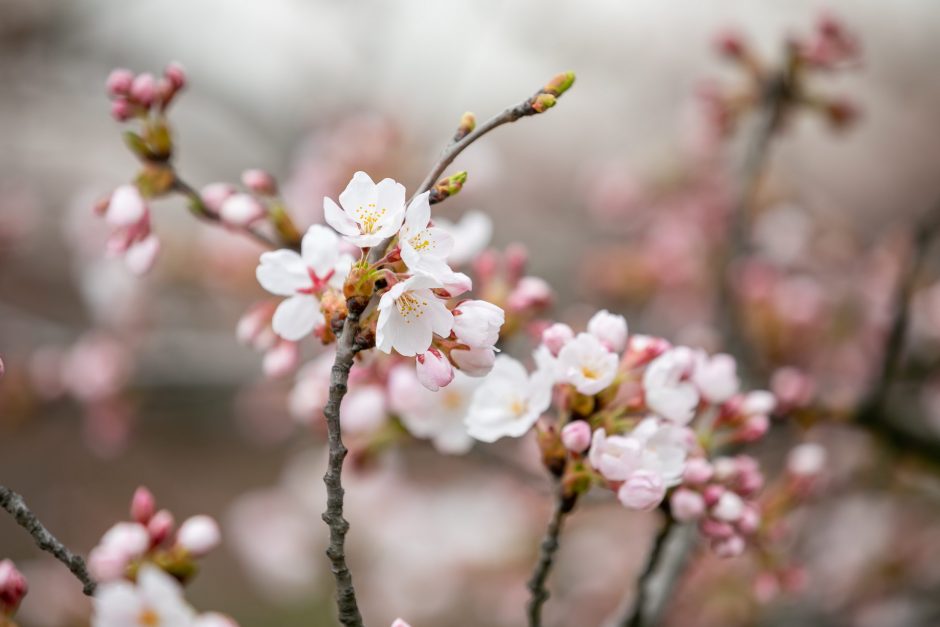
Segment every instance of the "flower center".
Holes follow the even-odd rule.
[[[421,299],[412,292],[405,292],[395,300],[400,315],[405,318],[405,322],[411,324],[411,318],[420,318],[423,314],[425,309],[429,303],[425,300]]]
[[[377,223],[387,212],[386,208],[377,209],[375,203],[369,203],[366,207],[360,205],[356,212],[356,219],[360,226],[360,229],[363,234],[371,234],[375,232]]]
[[[432,243],[427,230],[422,230],[408,240],[411,246],[417,251],[423,251],[435,247]]]
[[[452,390],[445,390],[443,393],[442,404],[445,409],[452,410],[458,409],[463,405],[464,397],[460,392]]]
[[[152,627],[159,626],[161,622],[160,616],[151,608],[144,608],[138,616],[137,619],[138,624],[142,627]]]
[[[600,373],[595,369],[590,366],[584,365],[581,369],[581,373],[584,378],[591,380],[595,380],[600,378]]]
[[[324,288],[335,274],[335,269],[331,269],[322,277],[318,276],[314,270],[308,267],[307,269],[311,282],[311,286],[306,288],[301,288],[297,290],[298,293],[303,294],[312,294],[321,290]]]
[[[510,411],[516,418],[520,417],[526,413],[526,405],[521,399],[515,398],[510,406]]]

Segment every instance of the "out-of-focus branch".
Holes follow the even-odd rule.
[[[728,238],[716,269],[718,301],[717,308],[717,321],[724,343],[724,348],[738,360],[745,378],[754,378],[761,371],[760,361],[747,337],[744,322],[736,303],[736,295],[731,276],[735,261],[749,251],[748,234],[752,204],[768,159],[772,138],[779,127],[792,96],[787,74],[781,72],[769,78],[763,87],[762,102],[753,134],[748,138],[740,174],[740,185],[729,215]]]
[[[911,432],[891,420],[886,406],[889,393],[898,372],[905,347],[910,316],[910,305],[919,274],[932,242],[940,231],[940,203],[922,218],[916,226],[913,236],[912,248],[901,274],[893,299],[893,316],[883,351],[880,371],[875,379],[870,392],[857,413],[856,422],[872,431],[884,441],[901,451],[919,454],[935,464],[940,457],[940,442]]]
[[[205,203],[198,191],[181,178],[174,171],[172,188],[189,199],[192,213],[199,218],[210,223],[223,224],[220,215]],[[256,229],[249,226],[238,227],[228,226],[232,230],[245,235],[257,241],[267,248],[274,249],[284,247],[299,250],[298,242],[278,242]]]
[[[639,577],[636,597],[632,606],[617,623],[618,627],[651,627],[660,623],[669,597],[683,571],[695,544],[697,530],[692,525],[677,525],[672,518],[667,517],[656,538],[645,568]]]
[[[541,616],[542,608],[550,595],[545,585],[552,566],[555,554],[559,547],[559,538],[565,517],[573,508],[576,501],[574,497],[566,496],[563,487],[560,483],[556,489],[555,503],[553,513],[540,546],[539,558],[528,584],[531,595],[527,608],[528,623],[530,627],[539,627],[541,623]]]
[[[83,592],[90,596],[94,594],[97,585],[88,572],[84,559],[73,553],[46,528],[29,508],[21,496],[7,487],[0,485],[0,506],[10,514],[18,524],[30,534],[40,549],[51,554],[66,566],[83,585]]]

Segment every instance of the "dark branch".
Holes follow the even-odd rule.
[[[93,595],[97,584],[90,576],[83,558],[73,553],[49,531],[45,527],[38,518],[29,508],[21,496],[7,487],[0,485],[0,506],[10,514],[18,524],[30,534],[40,549],[51,554],[68,568],[83,585],[83,593],[89,596]]]
[[[541,623],[541,616],[542,608],[550,595],[545,585],[552,566],[555,554],[559,547],[559,538],[565,516],[573,509],[576,501],[574,497],[566,496],[560,484],[556,492],[554,510],[541,544],[539,558],[532,575],[527,585],[531,594],[527,609],[528,623],[530,627],[539,627]]]

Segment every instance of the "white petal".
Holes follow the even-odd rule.
[[[324,219],[331,227],[340,233],[345,236],[353,236],[358,235],[359,230],[354,220],[346,213],[330,198],[324,196]]]
[[[391,315],[385,331],[389,335],[393,347],[401,355],[410,357],[425,353],[432,343],[432,331],[430,325],[416,322],[409,324],[395,311]]]
[[[312,295],[299,294],[285,300],[277,307],[272,320],[273,330],[282,338],[292,341],[297,341],[312,332],[317,325],[323,323],[324,318],[319,308],[319,301]]]
[[[339,258],[339,239],[333,230],[317,224],[310,227],[304,236],[302,242],[302,258],[306,266],[312,268],[317,275],[322,278],[334,268]]]
[[[430,215],[429,192],[424,192],[416,197],[410,202],[406,211],[404,225],[409,235],[413,235],[425,229],[430,221]]]
[[[256,270],[256,277],[263,288],[274,294],[288,296],[296,294],[298,290],[310,287],[312,284],[306,267],[301,258],[296,252],[285,249],[263,253],[260,258],[260,263]]]
[[[403,185],[389,178],[386,178],[379,182],[375,188],[377,209],[385,212],[383,219],[387,219],[397,213],[402,213],[405,205],[405,197],[406,191]],[[396,231],[401,223],[400,221],[395,227]]]
[[[339,202],[343,209],[349,217],[355,216],[360,206],[365,206],[376,201],[376,185],[368,175],[361,171],[357,171],[345,189],[339,196]]]

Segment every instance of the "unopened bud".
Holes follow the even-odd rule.
[[[147,530],[154,545],[162,543],[166,538],[170,536],[175,526],[175,520],[172,514],[167,510],[163,509],[156,512],[147,524]]]
[[[157,92],[157,83],[155,77],[149,73],[142,73],[134,78],[129,90],[130,97],[137,102],[145,107],[152,105]]]
[[[537,113],[541,113],[555,106],[558,101],[554,95],[546,93],[542,93],[534,98],[531,104],[532,109]]]
[[[106,82],[106,89],[111,96],[127,95],[134,81],[134,74],[130,70],[123,68],[118,68],[113,70],[109,75]]]
[[[277,194],[277,185],[273,176],[269,173],[260,169],[250,169],[244,171],[241,176],[242,183],[251,191],[259,195],[272,196]]]
[[[416,357],[416,375],[420,383],[430,391],[435,392],[449,384],[453,379],[455,375],[454,369],[450,362],[434,347],[426,352]]]
[[[567,91],[573,84],[575,80],[575,73],[571,71],[567,71],[556,75],[547,83],[543,89],[544,93],[557,97],[559,97]],[[553,104],[548,106],[553,106]]]
[[[141,524],[146,525],[151,519],[155,513],[155,499],[150,490],[143,486],[139,486],[132,497],[130,512],[133,519]]]
[[[587,422],[580,420],[576,420],[565,425],[561,431],[561,440],[567,450],[577,453],[582,453],[588,449],[591,443],[591,430],[590,426]]]
[[[133,105],[127,100],[123,98],[116,98],[111,104],[111,114],[112,118],[119,122],[124,122],[133,117],[134,111]]]
[[[743,39],[739,33],[735,31],[725,31],[718,34],[715,40],[715,46],[719,53],[728,58],[738,60],[744,58],[746,47]]]
[[[438,203],[460,192],[467,179],[467,171],[462,171],[441,180],[432,189],[429,198],[429,203],[434,204]]]
[[[28,591],[28,584],[26,579],[10,559],[0,560],[0,624],[4,624],[3,616],[11,616],[17,609]]]
[[[219,213],[222,220],[227,224],[239,227],[246,227],[264,218],[267,214],[267,208],[252,196],[248,194],[234,194],[226,199],[222,204]]]
[[[185,87],[187,80],[185,71],[181,64],[177,62],[172,62],[164,69],[164,76],[170,83],[175,91],[178,91],[184,87]]]
[[[456,142],[462,139],[472,132],[476,126],[476,120],[475,115],[471,112],[465,112],[461,118],[459,125],[453,139]]]
[[[177,534],[177,544],[192,555],[198,557],[206,555],[219,545],[222,537],[217,522],[209,516],[203,515],[197,515],[186,520],[181,526]]]

